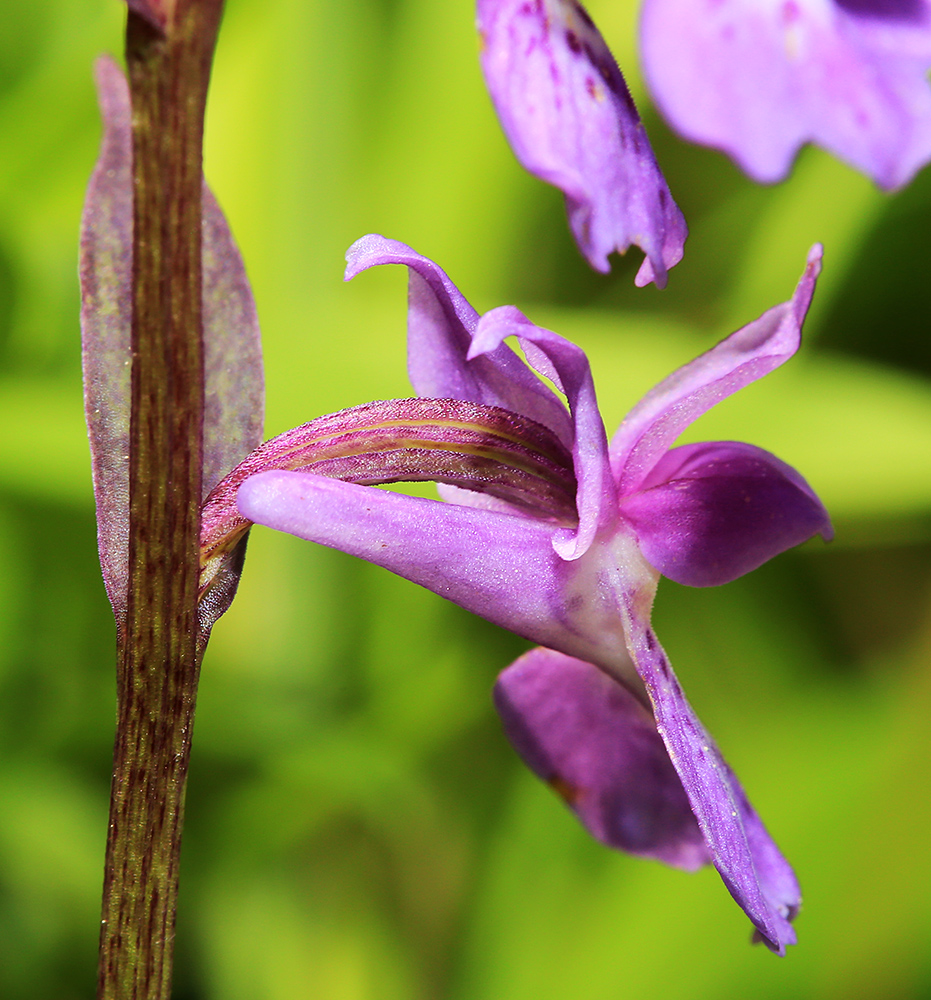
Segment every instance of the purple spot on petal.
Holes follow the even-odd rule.
[[[801,16],[800,10],[795,0],[788,0],[783,4],[782,11],[783,20],[787,24],[791,24],[799,20]]]
[[[566,43],[572,52],[577,55],[581,54],[583,50],[583,46],[575,32],[568,28],[565,33]]]

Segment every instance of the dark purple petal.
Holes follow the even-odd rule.
[[[579,519],[578,529],[570,532],[565,530],[555,537],[556,551],[565,559],[576,559],[587,551],[599,529],[614,523],[617,511],[616,492],[608,458],[606,435],[598,407],[588,359],[581,349],[553,332],[534,325],[515,307],[505,306],[486,313],[479,322],[469,355],[470,359],[497,352],[507,336],[517,336],[529,363],[542,375],[550,379],[567,398],[573,423],[573,458],[578,488],[576,502]]]
[[[622,497],[638,490],[653,468],[681,433],[702,414],[734,392],[769,373],[793,356],[800,345],[802,323],[807,312],[821,266],[821,246],[816,244],[810,252],[807,266],[791,300],[769,310],[758,319],[734,333],[707,352],[679,369],[648,392],[623,421],[611,442],[611,460]]]
[[[560,793],[593,836],[609,846],[692,871],[708,863],[711,859],[681,783],[669,759],[650,712],[630,692],[593,665],[548,649],[538,648],[526,653],[499,676],[493,696],[507,735],[526,764]]]
[[[652,281],[664,288],[668,268],[680,261],[688,228],[670,194],[618,66],[584,8],[574,0],[479,0],[477,7],[485,79],[503,129],[519,161],[530,172],[565,192],[571,228],[584,255],[595,270],[609,272],[608,255],[616,250],[623,254],[632,243],[641,247],[646,256],[635,281],[640,286]]]
[[[653,469],[640,491],[622,500],[621,512],[632,523],[643,555],[660,573],[684,585],[707,586],[726,583],[758,567],[770,558],[820,533],[828,541],[832,535],[828,514],[808,484],[796,471],[768,452],[750,445],[732,442],[687,445],[668,452]]]
[[[657,727],[683,785],[715,865],[731,894],[751,919],[761,940],[773,951],[783,956],[786,946],[797,941],[791,924],[801,905],[801,895],[793,872],[750,804],[737,779],[691,708],[645,615],[642,596],[635,591],[627,594],[622,604],[629,649],[653,704]]]
[[[408,332],[408,369],[412,384],[419,395],[437,398],[454,398],[504,408],[531,418],[553,430],[568,448],[572,445],[572,428],[565,407],[508,346],[502,345],[487,355],[467,360],[479,316],[440,267],[402,243],[373,234],[357,240],[347,252],[346,281],[376,264],[402,264],[410,269]]]
[[[905,184],[931,156],[931,89],[927,84],[931,61],[931,5],[925,0],[796,0],[762,4],[754,0],[644,0],[641,22],[641,47],[647,79],[659,107],[674,126],[690,139],[725,150],[754,179],[768,183],[785,177],[800,146],[811,140],[872,177],[882,187],[891,189]]]
[[[133,203],[132,191],[129,87],[114,60],[104,56],[96,62],[95,75],[104,128],[100,154],[88,186],[81,223],[80,262],[82,349],[86,419],[89,432],[97,516],[98,546],[104,584],[118,623],[123,621],[126,605],[128,538],[128,478],[130,399],[131,274]]]

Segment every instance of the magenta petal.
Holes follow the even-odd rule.
[[[883,188],[901,187],[931,156],[931,89],[927,84],[931,61],[931,7],[926,0],[797,0],[783,3],[760,3],[756,0],[645,0],[642,10],[641,41],[646,76],[659,107],[674,126],[688,138],[726,151],[755,179],[767,183],[784,178],[800,145],[812,140],[872,177]]]
[[[510,348],[502,344],[487,354],[468,360],[469,350],[480,317],[441,268],[403,243],[373,234],[358,239],[347,251],[346,281],[376,264],[402,264],[410,269],[408,332],[408,367],[410,379],[418,395],[435,398],[453,398],[505,408],[536,420],[553,430],[568,447],[572,442],[572,430],[567,412],[554,393],[539,380]]]
[[[553,332],[534,325],[517,308],[506,306],[490,311],[481,318],[474,337],[470,358],[496,351],[507,336],[517,336],[529,363],[542,375],[550,379],[567,397],[573,424],[573,460],[578,487],[576,504],[579,516],[579,530],[570,533],[564,530],[554,538],[555,549],[563,558],[576,559],[587,551],[599,529],[614,521],[616,513],[616,492],[609,464],[606,435],[598,407],[588,359],[580,348]]]
[[[769,948],[782,956],[787,945],[797,943],[791,923],[801,906],[800,891],[793,872],[748,801],[738,781],[686,699],[659,642],[642,613],[636,594],[629,594],[623,605],[630,651],[653,704],[657,727],[684,787],[714,863],[729,890],[756,927],[759,936]]]
[[[805,481],[794,469],[762,449],[740,442],[684,445],[667,453],[654,468],[640,491],[622,500],[621,511],[634,527],[640,549],[649,562],[665,576],[685,585],[708,586],[726,583],[754,569],[776,555],[819,533],[828,541],[832,535],[828,513]]]
[[[681,259],[687,228],[657,165],[647,137],[617,64],[583,6],[571,0],[478,0],[478,26],[482,36],[482,69],[503,129],[519,161],[530,172],[564,191],[572,230],[583,254],[597,271],[609,272],[608,255],[616,250],[622,254],[634,243],[647,255],[635,281],[640,286],[652,281],[664,288],[667,270]]]
[[[810,252],[806,268],[791,300],[769,310],[758,319],[732,334],[713,348],[674,372],[646,394],[623,421],[611,442],[611,460],[622,496],[638,490],[655,465],[685,428],[723,399],[772,371],[793,356],[800,345],[802,324],[810,303],[821,266],[822,247],[815,245]]]
[[[422,586],[483,617],[537,643],[553,645],[588,641],[570,634],[563,605],[567,577],[573,565],[563,562],[552,550],[553,525],[535,519],[406,496],[305,473],[270,471],[248,478],[238,490],[238,511],[251,521],[366,559]]]
[[[564,797],[591,834],[606,845],[692,871],[710,862],[710,856],[678,776],[674,770],[650,713],[629,691],[591,664],[542,647],[526,653],[499,676],[494,691],[495,702],[507,735],[526,764]]]

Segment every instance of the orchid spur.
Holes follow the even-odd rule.
[[[314,422],[266,444],[268,461],[251,458],[215,490],[206,528],[227,518],[237,531],[255,522],[366,558],[540,645],[502,673],[495,692],[507,733],[531,768],[560,790],[593,835],[614,846],[690,870],[711,861],[767,946],[781,955],[796,938],[791,923],[801,901],[794,874],[754,812],[736,779],[686,700],[649,622],[659,574],[693,586],[725,583],[816,534],[831,537],[827,513],[802,477],[767,451],[733,441],[670,447],[688,424],[725,397],[781,365],[795,353],[821,261],[816,246],[794,295],[660,383],[635,406],[609,443],[599,414],[588,360],[580,349],[507,305],[479,316],[438,266],[399,242],[368,235],[349,250],[347,278],[377,264],[405,264],[410,272],[408,372],[432,420],[445,414],[446,430],[406,433],[411,401],[358,408]],[[446,503],[365,488],[378,476],[328,470],[339,479],[296,470],[295,449],[348,440],[350,455],[382,446],[353,440],[359,429],[380,434],[389,423],[406,455],[420,455],[421,472],[430,448],[476,451],[461,435],[495,433],[497,453],[516,447],[523,468],[552,487],[548,501],[522,498],[477,482],[464,490],[462,477],[411,473],[405,478],[437,478]],[[530,367],[503,342],[516,335]],[[382,481],[403,478],[392,459]],[[569,409],[540,377],[544,376],[565,396]]]
[[[609,253],[623,253],[634,243],[646,254],[634,282],[641,286],[653,282],[665,288],[668,269],[681,260],[687,229],[684,217],[673,200],[618,65],[586,10],[575,0],[477,0],[477,19],[482,41],[481,62],[486,82],[504,132],[518,160],[528,171],[564,191],[570,226],[580,250],[594,269],[607,274]]]
[[[753,179],[767,184],[785,177],[801,144],[815,142],[872,178],[880,187],[891,190],[906,184],[931,157],[931,88],[927,79],[931,61],[931,2],[923,0],[644,0],[641,13],[641,47],[647,81],[660,109],[676,129],[691,140],[725,150]]]

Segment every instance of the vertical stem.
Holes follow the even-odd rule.
[[[212,54],[223,0],[161,0],[148,0],[147,13],[164,14],[162,27],[130,10],[127,25],[127,60],[133,112],[133,297],[130,450],[128,617],[118,639],[117,726],[102,917],[98,994],[101,1000],[168,1000],[170,989],[184,795],[202,644],[198,635],[196,606],[204,396],[201,302],[201,220],[203,115]]]

